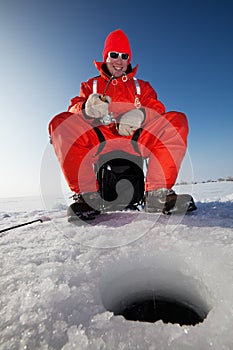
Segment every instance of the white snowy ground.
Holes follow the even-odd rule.
[[[233,349],[233,182],[197,184],[193,186],[193,194],[199,210],[185,217],[177,216],[151,215],[133,213],[127,218],[125,212],[106,217],[106,222],[76,226],[65,219],[66,205],[64,199],[56,202],[54,209],[47,211],[39,198],[24,198],[2,199],[0,206],[0,230],[6,227],[33,220],[45,215],[49,216],[51,220],[19,228],[0,234],[1,271],[0,280],[0,350],[28,349],[32,350],[43,349],[83,350],[110,349],[176,350],[199,349],[228,350]],[[126,299],[136,295],[141,296],[154,292],[177,298],[196,308],[200,313],[204,312],[208,314],[204,321],[195,326],[181,326],[177,324],[166,324],[161,321],[155,323],[128,321],[122,316],[115,316],[111,311]],[[177,192],[190,192],[190,187],[178,186]]]

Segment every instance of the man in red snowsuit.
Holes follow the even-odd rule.
[[[103,62],[95,62],[96,67],[99,71],[100,75],[81,83],[80,95],[72,99],[68,111],[55,116],[49,124],[49,131],[55,151],[60,163],[63,173],[70,188],[75,194],[75,202],[72,209],[77,216],[81,212],[99,211],[99,199],[98,184],[93,166],[98,160],[100,154],[121,150],[129,154],[140,155],[149,160],[145,182],[145,210],[149,212],[163,211],[168,212],[177,206],[179,197],[172,189],[178,175],[179,169],[187,148],[188,123],[185,114],[178,112],[166,112],[164,106],[157,98],[157,94],[148,82],[136,78],[137,66],[133,69],[131,65],[132,54],[128,38],[122,30],[118,29],[110,33],[106,39],[103,51]],[[182,197],[186,202],[185,210],[192,210],[190,204],[192,200],[191,196]],[[103,149],[99,151],[101,138],[105,141]]]

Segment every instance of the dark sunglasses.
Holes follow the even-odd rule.
[[[130,57],[129,56],[127,53],[113,52],[109,52],[108,55],[109,58],[116,59],[120,56],[122,60],[126,60]]]

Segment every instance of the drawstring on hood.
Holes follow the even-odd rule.
[[[137,73],[138,65],[136,65],[133,69],[130,63],[128,67],[128,68],[124,75],[120,77],[116,78],[113,74],[112,77],[107,69],[106,64],[107,63],[93,61],[97,69],[100,73],[100,76],[106,80],[107,82],[104,91],[103,95],[105,96],[109,87],[110,84],[116,85],[118,84],[118,80],[120,79],[124,82],[129,81],[127,80],[131,81],[132,86],[134,86],[135,92],[135,104],[136,108],[140,108],[141,105],[139,101],[139,94],[137,93],[137,89],[135,86],[135,80],[134,82],[136,71]]]

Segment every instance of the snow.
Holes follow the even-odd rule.
[[[229,350],[233,348],[232,327],[233,323],[233,181],[176,186],[176,191],[181,193],[192,192],[199,210],[184,217],[132,213],[117,213],[106,216],[104,222],[99,221],[76,225],[67,222],[65,215],[67,203],[65,198],[56,199],[52,208],[48,208],[40,197],[2,199],[0,206],[0,230],[12,226],[46,216],[51,219],[1,233],[0,238],[1,265],[0,328],[1,333],[0,350],[29,349],[54,349],[71,350],[122,349],[177,350],[198,349]],[[193,326],[165,323],[161,320],[154,323],[127,320],[121,315],[116,316],[114,312],[127,300],[137,297],[142,298],[151,293],[174,297],[194,306],[203,317],[204,321]]]

